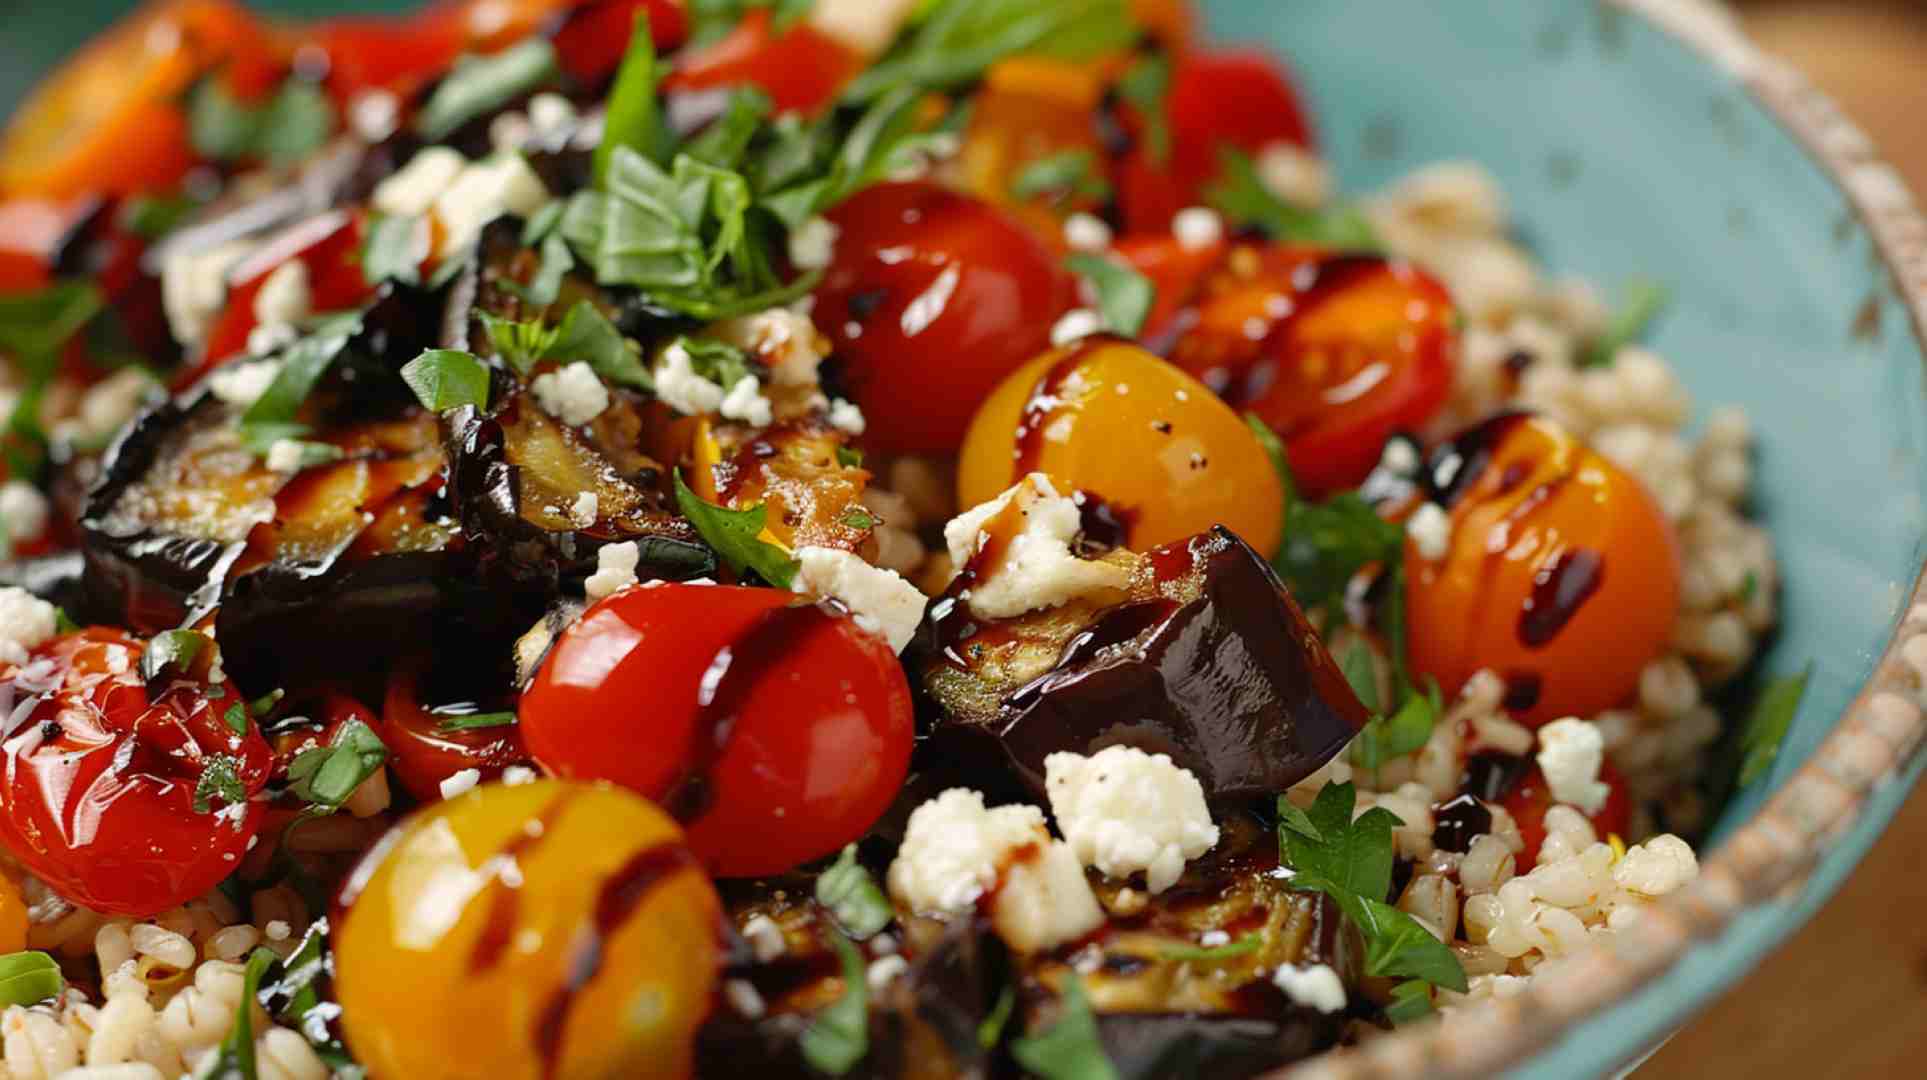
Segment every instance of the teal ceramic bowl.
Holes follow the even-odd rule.
[[[1795,74],[1754,51],[1707,0],[1204,0],[1216,38],[1267,44],[1290,58],[1316,108],[1323,144],[1348,188],[1373,187],[1438,158],[1476,158],[1500,176],[1531,243],[1549,266],[1609,284],[1645,274],[1664,281],[1676,299],[1653,341],[1681,370],[1696,401],[1743,404],[1760,436],[1756,497],[1785,565],[1784,629],[1764,663],[1770,673],[1812,668],[1811,686],[1771,775],[1727,808],[1703,854],[1702,878],[1581,967],[1516,997],[1302,1066],[1299,1074],[1336,1078],[1434,1075],[1576,1077],[1607,1074],[1636,1060],[1789,937],[1835,890],[1888,822],[1922,770],[1922,678],[1927,675],[1927,601],[1918,590],[1927,520],[1927,423],[1921,326],[1927,321],[1927,229],[1903,186],[1854,128]],[[11,15],[0,53],[0,99],[13,100],[34,75],[127,5],[41,5]],[[393,9],[398,3],[304,4],[282,0],[260,6],[287,12]]]

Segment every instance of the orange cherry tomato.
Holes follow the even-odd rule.
[[[116,629],[96,628],[64,635],[35,650],[27,666],[0,665],[0,687],[29,710],[3,745],[5,777],[0,784],[0,839],[20,863],[65,898],[97,911],[143,918],[201,896],[235,870],[259,827],[261,804],[252,800],[269,779],[270,748],[253,724],[238,733],[223,717],[239,692],[230,685],[220,697],[200,678],[181,675],[150,696],[140,672],[144,643]]]
[[[457,716],[434,711],[421,700],[422,664],[411,662],[402,664],[390,675],[380,719],[370,724],[390,751],[390,765],[403,787],[417,799],[427,803],[440,799],[440,784],[466,769],[478,770],[484,780],[497,778],[506,767],[528,760],[518,725],[510,724],[478,728],[449,728]]]
[[[1408,264],[1373,256],[1272,249],[1253,259],[1234,252],[1225,271],[1208,283],[1194,323],[1177,342],[1171,359],[1218,391],[1236,410],[1253,412],[1282,436],[1299,488],[1315,500],[1357,485],[1370,473],[1390,435],[1419,427],[1443,405],[1449,393],[1457,346],[1453,306],[1442,284]]]
[[[1547,835],[1544,818],[1554,802],[1542,771],[1535,763],[1504,797],[1501,803],[1517,824],[1524,846],[1515,857],[1517,872],[1521,875],[1532,870]],[[1599,840],[1605,841],[1608,835],[1626,836],[1630,832],[1631,804],[1625,780],[1608,761],[1603,763],[1598,778],[1609,786],[1609,796],[1598,812],[1587,815]]]
[[[1436,678],[1449,697],[1480,669],[1490,669],[1507,681],[1509,706],[1521,722],[1534,726],[1568,715],[1587,716],[1619,704],[1636,691],[1640,670],[1663,651],[1679,610],[1681,568],[1677,539],[1661,508],[1639,482],[1548,420],[1512,413],[1486,422],[1435,453],[1431,471],[1442,488],[1432,496],[1449,511],[1453,534],[1444,557],[1428,560],[1409,536],[1405,547],[1409,656],[1413,671]]]
[[[1229,244],[1221,242],[1200,246],[1186,246],[1168,231],[1158,233],[1124,236],[1113,245],[1113,254],[1147,277],[1155,287],[1156,298],[1141,335],[1145,341],[1155,341],[1165,337],[1175,329],[1175,321],[1181,312],[1191,305],[1206,277],[1224,260]]]
[[[258,46],[264,37],[246,10],[227,0],[164,0],[147,6],[98,37],[41,84],[15,114],[0,142],[0,196],[61,199],[92,193],[123,195],[164,187],[178,180],[195,162],[179,97],[196,79],[236,52]]]
[[[626,590],[594,606],[563,634],[520,705],[522,732],[534,760],[560,778],[611,780],[659,802],[686,825],[690,846],[717,877],[779,874],[858,839],[894,801],[908,768],[913,730],[911,697],[903,669],[885,641],[858,628],[850,618],[776,590],[725,586],[664,585]]]
[[[10,877],[0,875],[0,955],[22,951],[27,947],[28,910],[19,885]]]
[[[978,94],[959,157],[966,190],[990,202],[1009,207],[1040,208],[1055,213],[1097,209],[1105,200],[1093,191],[1049,191],[1021,197],[1013,188],[1029,164],[1057,155],[1080,152],[1088,154],[1094,179],[1104,180],[1103,153],[1093,118],[1105,89],[1098,73],[1091,68],[1041,58],[1021,57],[994,66],[986,77],[986,88]],[[1038,217],[1050,235],[1059,230],[1048,212]]]
[[[986,503],[1031,471],[1047,472],[1063,487],[1097,495],[1126,528],[1125,546],[1138,552],[1183,540],[1221,523],[1262,553],[1274,551],[1280,542],[1284,515],[1283,489],[1271,460],[1245,422],[1195,379],[1141,348],[1114,338],[1096,338],[1049,353],[1011,375],[990,396],[971,425],[959,465],[959,499],[965,507]]]
[[[516,786],[490,784],[414,812],[373,849],[344,885],[330,935],[342,1031],[355,1058],[377,1077],[453,1080],[464,1077],[675,1080],[692,1076],[694,1035],[710,1009],[722,966],[722,903],[673,820],[628,791],[606,786],[540,781]]]
[[[947,453],[956,450],[977,407],[1008,374],[1048,348],[1053,323],[1075,304],[1075,283],[1044,243],[1007,213],[987,203],[925,182],[880,184],[857,195],[828,216],[841,229],[834,260],[817,295],[816,322],[834,342],[846,386],[869,419],[865,444],[890,453]]]
[[[864,60],[846,46],[814,29],[807,21],[798,22],[779,34],[773,32],[770,10],[760,7],[750,10],[728,35],[683,57],[662,84],[665,92],[692,91],[744,85],[755,86],[769,95],[776,111],[815,112],[830,105],[845,85],[863,68]]]
[[[682,0],[604,0],[583,5],[573,12],[552,38],[563,70],[585,85],[598,85],[614,75],[629,46],[637,17],[647,17],[657,55],[665,55],[680,47],[687,38],[690,23]]]

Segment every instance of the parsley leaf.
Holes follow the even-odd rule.
[[[1019,199],[1028,199],[1043,195],[1066,195],[1100,200],[1108,198],[1111,193],[1111,186],[1098,171],[1095,152],[1087,148],[1061,151],[1033,161],[1017,172],[1011,183],[1011,194]]]
[[[1353,741],[1350,751],[1352,762],[1360,769],[1375,771],[1391,760],[1423,748],[1429,740],[1443,706],[1435,682],[1428,695],[1408,690],[1400,709],[1389,715],[1375,715]]]
[[[1377,669],[1370,647],[1362,640],[1355,640],[1340,662],[1341,670],[1353,691],[1367,710],[1375,714],[1380,710],[1377,686]]]
[[[1135,338],[1141,331],[1156,300],[1156,290],[1150,279],[1129,266],[1102,256],[1089,254],[1075,254],[1066,259],[1066,266],[1091,282],[1098,295],[1098,307],[1107,329],[1122,336]]]
[[[335,113],[326,95],[311,82],[297,78],[287,80],[269,100],[255,105],[236,98],[218,77],[203,80],[193,92],[188,105],[189,139],[198,154],[217,161],[260,160],[276,164],[298,163],[325,143],[335,127]]]
[[[680,510],[732,571],[739,575],[752,570],[774,587],[789,589],[799,566],[784,548],[763,539],[768,509],[762,504],[741,511],[706,503],[687,487],[678,472],[675,477],[675,493]]]
[[[1329,611],[1341,610],[1346,586],[1359,571],[1372,564],[1392,565],[1402,560],[1404,531],[1401,525],[1381,519],[1373,507],[1354,492],[1343,492],[1322,504],[1298,502],[1291,507],[1283,544],[1273,564],[1298,601],[1307,608],[1324,607]]]
[[[1282,487],[1284,508],[1288,524],[1293,504],[1296,500],[1296,487],[1294,475],[1289,464],[1286,448],[1276,432],[1255,413],[1248,412],[1243,415],[1247,425],[1268,456]]]
[[[1580,367],[1602,367],[1611,365],[1620,349],[1638,342],[1669,303],[1669,293],[1662,285],[1649,279],[1637,279],[1629,284],[1624,304],[1601,334],[1585,346],[1577,362]]]
[[[21,951],[0,956],[0,1006],[28,1006],[57,996],[64,989],[65,983],[58,964],[49,954],[39,951]]]
[[[877,934],[894,920],[894,910],[866,869],[856,860],[856,846],[852,844],[845,847],[835,863],[817,876],[814,892],[817,902],[829,911],[839,927],[854,940],[863,941]]]
[[[868,992],[865,968],[861,954],[849,940],[838,934],[830,938],[842,968],[843,991],[840,997],[815,1015],[800,1038],[800,1048],[805,1059],[813,1068],[833,1076],[845,1075],[866,1056],[869,1048],[867,1025],[868,1015]]]
[[[257,1080],[257,1061],[253,1025],[253,1013],[262,978],[278,959],[274,953],[265,947],[258,947],[249,955],[244,974],[243,991],[237,1009],[235,1021],[228,1034],[195,1075],[195,1080]]]
[[[425,409],[439,413],[466,406],[485,407],[489,398],[490,374],[488,367],[473,355],[462,350],[426,350],[401,368],[400,376]]]
[[[238,805],[247,801],[247,791],[238,774],[240,760],[224,753],[208,756],[202,763],[202,771],[193,793],[193,808],[196,813],[207,813],[216,799],[227,805]]]
[[[442,141],[469,122],[494,111],[550,82],[560,72],[556,51],[548,39],[536,37],[489,57],[464,57],[440,83],[419,113],[415,125],[417,133],[428,142]]]
[[[58,368],[60,348],[104,307],[100,292],[89,283],[62,282],[35,292],[0,296],[0,353],[10,354],[20,388],[10,415],[0,418],[0,447],[9,476],[29,480],[38,477],[47,462],[49,438],[39,422],[44,395]]]
[[[543,319],[512,320],[478,309],[475,313],[480,320],[495,354],[515,372],[525,375],[552,349],[559,336],[559,330],[547,326]]]
[[[1095,1019],[1080,979],[1073,973],[1066,973],[1061,987],[1059,1016],[1052,1026],[1041,1032],[1024,1036],[1011,1044],[1011,1053],[1019,1064],[1044,1080],[1117,1080],[1118,1074],[1103,1049]]]
[[[1163,959],[1176,962],[1213,963],[1253,954],[1259,951],[1263,944],[1263,936],[1255,932],[1244,935],[1234,942],[1217,946],[1174,946],[1161,949],[1160,954]]]
[[[1742,759],[1738,781],[1741,787],[1749,786],[1769,773],[1805,693],[1811,674],[1811,667],[1797,674],[1781,677],[1769,682],[1756,700],[1740,736]]]
[[[649,17],[645,11],[635,19],[631,40],[622,61],[607,104],[603,137],[594,154],[593,173],[597,187],[606,187],[613,154],[620,147],[657,162],[667,158],[671,137],[664,124],[657,90],[658,66]]]
[[[361,719],[351,719],[340,727],[329,745],[312,747],[302,751],[289,763],[288,774],[291,791],[323,814],[336,811],[362,782],[383,766],[387,757],[387,748],[369,726]]]
[[[415,286],[420,280],[420,265],[429,253],[429,232],[422,218],[411,216],[390,215],[377,217],[370,227],[362,258],[363,277],[372,286],[390,280]]]
[[[1207,202],[1238,226],[1256,226],[1278,241],[1354,251],[1378,251],[1380,244],[1367,219],[1353,206],[1341,205],[1320,209],[1300,208],[1281,199],[1263,183],[1250,156],[1233,147],[1223,146],[1220,151],[1225,179],[1206,193]]]

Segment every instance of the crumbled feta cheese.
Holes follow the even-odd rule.
[[[731,1007],[742,1017],[749,1020],[756,1020],[762,1018],[766,1011],[766,1005],[763,999],[752,983],[743,979],[729,979],[724,982],[724,995]]]
[[[449,147],[433,146],[421,150],[403,167],[377,184],[371,196],[371,205],[380,213],[393,216],[420,216],[431,211],[468,165],[467,158]]]
[[[787,950],[786,939],[780,927],[766,915],[758,914],[749,919],[741,929],[742,936],[750,944],[755,955],[759,961],[767,963],[781,957]]]
[[[11,480],[0,486],[0,537],[15,543],[37,539],[45,532],[50,516],[49,503],[43,494],[31,484],[18,480]]]
[[[18,587],[0,587],[0,663],[26,664],[29,651],[52,639],[58,633],[58,615],[55,606]]]
[[[1217,843],[1220,831],[1213,823],[1199,780],[1164,754],[1151,755],[1132,747],[1111,746],[1090,757],[1061,751],[1045,758],[1046,788],[1057,825],[1081,861],[1116,879],[1144,871],[1150,893],[1160,893],[1179,880],[1186,861],[1201,856]]]
[[[534,96],[528,103],[528,118],[536,135],[545,140],[558,136],[574,126],[578,118],[578,111],[572,102],[562,95],[545,91]]]
[[[60,423],[59,434],[64,438],[75,441],[92,441],[106,438],[120,429],[140,408],[157,386],[152,376],[138,367],[126,367],[88,389],[81,399],[75,416]],[[0,419],[11,411],[0,407]]]
[[[599,498],[595,492],[585,491],[580,493],[569,509],[570,521],[578,528],[586,528],[594,524],[599,515]]]
[[[442,250],[459,250],[468,246],[488,223],[506,212],[529,218],[551,199],[547,189],[522,156],[514,153],[506,153],[466,166],[434,203],[434,213],[445,229],[448,238]]]
[[[812,216],[789,234],[788,247],[791,264],[799,271],[826,270],[834,261],[836,243],[839,237],[839,229],[835,224],[820,216]]]
[[[1105,916],[1077,857],[1066,843],[1056,840],[1027,858],[1018,858],[1007,868],[990,913],[993,927],[1006,944],[1020,953],[1038,953],[1084,936],[1104,925]]]
[[[799,568],[792,585],[794,591],[820,599],[834,599],[850,610],[859,627],[887,639],[893,651],[901,652],[914,637],[928,600],[917,588],[895,572],[871,565],[850,552],[812,545],[795,551]]]
[[[1065,243],[1074,251],[1097,254],[1106,251],[1111,247],[1114,237],[1112,229],[1101,219],[1089,213],[1081,212],[1069,216],[1064,225]]]
[[[1200,934],[1199,945],[1206,948],[1214,948],[1226,945],[1232,941],[1228,932],[1221,930],[1211,930]]]
[[[629,541],[605,546],[598,551],[598,569],[585,581],[585,593],[591,603],[605,598],[637,582],[636,571],[639,564],[640,551],[637,542]]]
[[[1079,308],[1068,312],[1057,321],[1051,332],[1051,341],[1054,346],[1062,347],[1104,331],[1105,325],[1101,315],[1091,309]]]
[[[264,934],[269,940],[280,941],[288,940],[292,935],[292,927],[286,920],[269,920],[264,929]]]
[[[347,109],[350,127],[358,138],[370,144],[381,142],[393,134],[399,125],[401,104],[398,96],[390,91],[378,88],[358,92],[351,100]]]
[[[861,436],[867,428],[867,420],[860,408],[852,402],[839,398],[832,402],[828,411],[828,421],[832,427],[854,436]]]
[[[1284,201],[1300,207],[1313,208],[1324,205],[1330,199],[1332,184],[1329,168],[1316,155],[1288,142],[1270,143],[1262,149],[1254,163],[1259,180],[1273,194]]]
[[[1342,980],[1334,969],[1324,964],[1315,964],[1305,967],[1290,965],[1281,966],[1273,975],[1273,982],[1295,1003],[1329,1014],[1341,1011],[1346,1007],[1347,997]]]
[[[744,350],[759,360],[770,370],[770,384],[777,386],[815,386],[819,382],[818,369],[828,354],[829,345],[805,313],[787,308],[773,308],[757,314],[719,322],[709,330],[717,338]]]
[[[1433,502],[1427,502],[1420,505],[1407,522],[1407,533],[1412,537],[1420,557],[1428,562],[1443,559],[1449,550],[1452,533],[1452,522],[1447,512]]]
[[[302,470],[305,455],[303,446],[300,441],[284,438],[276,441],[272,444],[266,457],[265,464],[271,471],[283,473],[296,473]]]
[[[442,799],[452,799],[475,788],[481,779],[480,769],[469,768],[458,771],[442,781],[439,786]]]
[[[1188,251],[1202,251],[1222,243],[1224,239],[1224,221],[1216,211],[1206,207],[1190,207],[1179,212],[1173,219],[1173,233],[1182,248]]]
[[[519,151],[534,140],[535,130],[527,117],[521,112],[511,110],[500,113],[489,124],[489,142],[492,149],[499,153]]]
[[[744,375],[728,392],[718,408],[723,417],[741,421],[755,427],[766,427],[773,421],[772,403],[762,395],[760,379],[752,375]]]
[[[312,295],[308,266],[299,259],[293,259],[275,268],[262,282],[254,300],[253,311],[258,324],[297,323],[312,314]]]
[[[915,913],[958,914],[970,910],[980,896],[995,887],[1007,864],[1024,848],[1042,849],[1051,843],[1041,809],[1027,805],[1009,805],[987,810],[982,794],[962,787],[948,790],[917,807],[910,816],[902,844],[886,875],[891,895]]]
[[[954,567],[964,568],[990,539],[987,531],[1015,500],[1023,516],[1023,530],[1008,539],[1003,558],[991,574],[971,584],[967,605],[981,618],[1013,618],[1030,611],[1053,608],[1086,594],[1124,587],[1129,571],[1114,564],[1077,558],[1070,546],[1082,528],[1081,512],[1074,499],[1058,494],[1047,474],[1033,473],[993,500],[960,515],[945,526],[944,535]]]
[[[655,388],[658,399],[684,415],[697,416],[716,412],[724,401],[724,391],[718,384],[694,372],[691,354],[679,343],[674,343],[664,350],[654,376]]]
[[[252,250],[252,245],[239,241],[202,252],[183,252],[167,258],[160,270],[163,306],[174,338],[184,346],[197,345],[203,341],[226,300],[228,271]]]
[[[209,389],[219,400],[237,409],[247,409],[254,404],[279,376],[282,366],[279,361],[267,360],[242,363],[229,363],[219,368],[209,378]]]
[[[506,768],[501,777],[502,783],[508,786],[517,786],[532,783],[539,779],[539,774],[533,769],[526,766],[514,765]]]
[[[908,961],[900,955],[891,954],[879,957],[868,966],[866,973],[866,982],[871,993],[877,994],[883,991],[892,983],[907,973],[909,969]]]
[[[809,7],[808,23],[815,30],[864,57],[878,56],[886,50],[919,7],[919,0],[818,0]]]
[[[1395,475],[1403,477],[1410,477],[1416,474],[1422,464],[1417,451],[1409,440],[1402,438],[1393,438],[1386,442],[1379,462],[1380,466]]]
[[[601,415],[610,406],[610,397],[606,388],[591,366],[585,362],[578,361],[536,377],[530,385],[538,403],[544,410],[570,426],[581,426]]]
[[[1602,809],[1610,793],[1610,786],[1598,779],[1604,758],[1604,738],[1596,725],[1575,717],[1568,717],[1547,724],[1538,730],[1539,748],[1536,759],[1545,777],[1550,794],[1555,800],[1575,807],[1590,815]]]
[[[295,343],[300,335],[297,328],[287,323],[265,323],[258,325],[251,330],[247,339],[246,348],[249,355],[256,357],[270,356]]]

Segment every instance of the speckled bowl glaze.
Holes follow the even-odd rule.
[[[1927,325],[1927,221],[1863,136],[1798,75],[1749,46],[1724,10],[1701,0],[1201,0],[1218,39],[1266,44],[1290,58],[1317,110],[1324,145],[1348,188],[1370,188],[1438,158],[1476,158],[1501,177],[1530,241],[1550,267],[1612,285],[1642,274],[1664,280],[1675,297],[1652,342],[1680,370],[1699,404],[1741,403],[1758,431],[1757,500],[1785,563],[1784,628],[1764,665],[1776,674],[1813,666],[1810,688],[1770,777],[1729,805],[1703,855],[1703,876],[1606,949],[1520,995],[1307,1063],[1289,1075],[1324,1079],[1432,1076],[1578,1077],[1608,1074],[1635,1061],[1796,930],[1836,889],[1885,827],[1921,772],[1927,676],[1927,596],[1920,577],[1927,522],[1927,407],[1922,328]],[[131,2],[33,6],[11,14],[0,50],[0,101],[13,101],[33,77]],[[291,13],[406,9],[408,0],[266,0],[256,6]]]

